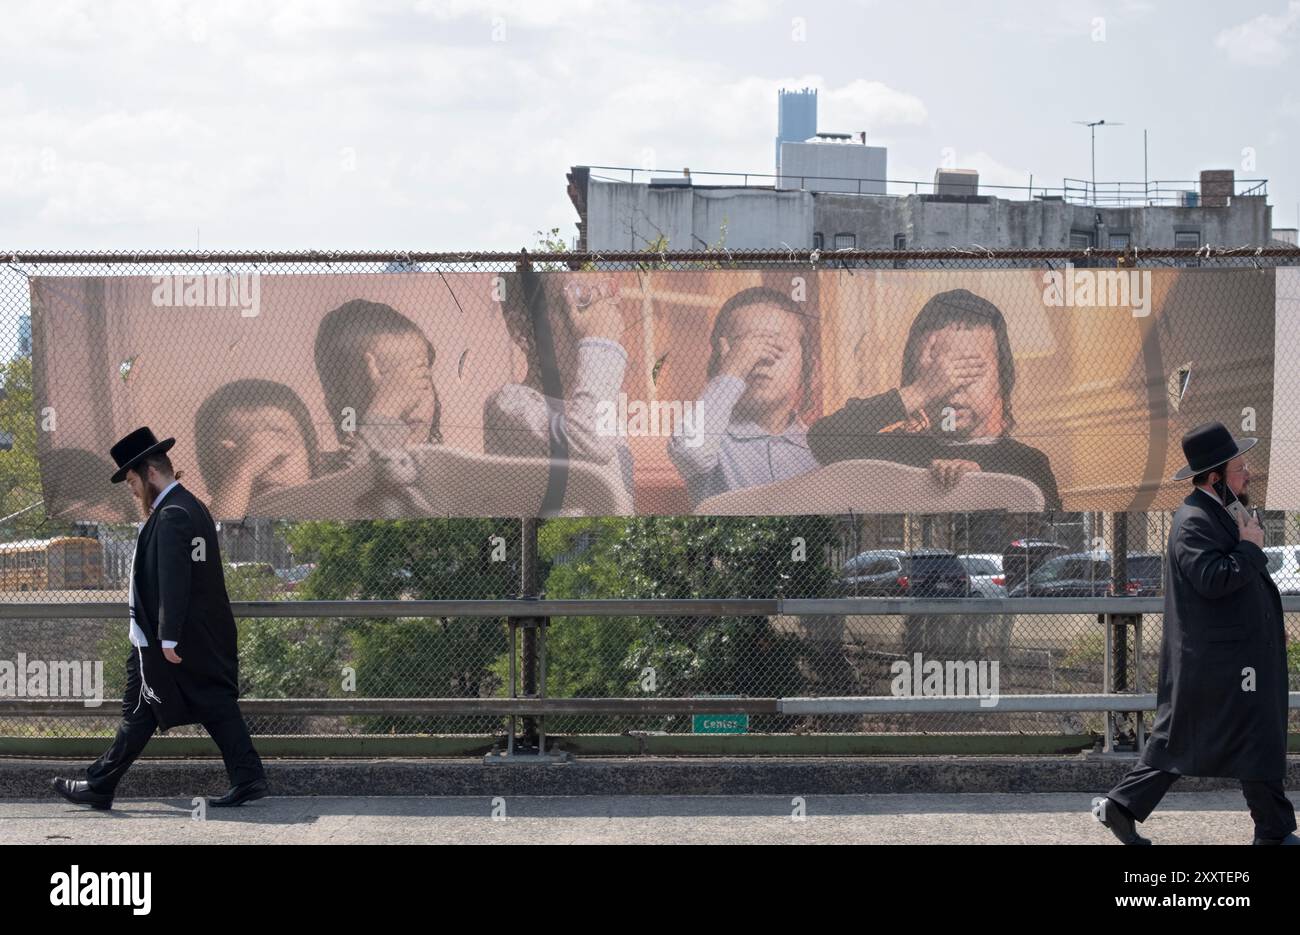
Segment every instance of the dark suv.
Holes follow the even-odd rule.
[[[970,579],[964,567],[953,552],[936,549],[919,549],[908,552],[897,550],[875,550],[863,553],[847,561],[840,572],[840,589],[845,596],[934,598],[980,596],[970,585]]]
[[[1066,546],[1050,541],[1027,539],[1017,539],[1009,544],[1003,553],[1002,568],[1005,579],[1005,586],[1008,596],[1024,596],[1022,587],[1027,579],[1041,568],[1043,564],[1069,551]]]
[[[1114,596],[1113,571],[1109,553],[1103,552],[1064,554],[1048,560],[1031,574],[1027,583],[1022,582],[1008,592],[1008,597],[1093,597]],[[1126,560],[1127,584],[1124,596],[1137,597],[1156,596],[1162,593],[1162,556],[1157,553],[1129,553]]]

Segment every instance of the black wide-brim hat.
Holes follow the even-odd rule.
[[[163,453],[169,450],[175,443],[174,437],[159,441],[149,427],[141,427],[131,432],[111,447],[111,455],[118,468],[111,478],[112,483],[116,484],[124,480],[129,469],[150,455]]]
[[[1182,480],[1224,464],[1253,447],[1258,442],[1258,438],[1234,438],[1222,423],[1214,422],[1204,424],[1190,430],[1182,439],[1182,448],[1188,463],[1173,476],[1172,480]]]

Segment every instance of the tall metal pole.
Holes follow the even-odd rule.
[[[1092,205],[1096,207],[1096,182],[1095,159],[1095,132],[1096,124],[1094,123],[1090,125],[1091,149],[1091,176],[1092,198]]]
[[[1149,192],[1148,151],[1147,134],[1147,130],[1144,128],[1144,205],[1150,205]]]
[[[538,598],[537,547],[538,519],[534,517],[521,517],[521,564],[520,597],[525,600]],[[541,620],[533,617],[523,629],[522,642],[523,693],[525,697],[536,697],[538,693],[537,686],[537,627]],[[533,716],[526,716],[523,720],[521,744],[528,749],[536,748],[538,743],[537,721]]]

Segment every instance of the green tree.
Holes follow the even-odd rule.
[[[302,522],[286,530],[286,538],[299,561],[316,561],[316,568],[295,593],[301,599],[504,599],[518,596],[519,522],[482,519]],[[453,617],[433,619],[347,618],[336,624],[347,640],[346,659],[356,672],[356,690],[360,697],[448,697],[489,695],[498,690],[492,664],[506,652],[505,624],[497,618]],[[460,722],[444,718],[357,718],[358,727],[367,732],[421,732],[458,727]]]
[[[546,596],[553,598],[617,598],[808,597],[829,595],[834,574],[822,557],[835,535],[834,519],[821,517],[650,517],[546,521],[539,534],[539,549],[547,565]],[[797,694],[809,684],[803,664],[820,669],[799,634],[778,631],[767,617],[637,617],[625,618],[570,617],[553,619],[548,635],[548,693],[554,696],[642,695],[649,675],[655,696],[717,695],[730,694],[747,696]],[[590,729],[595,720],[558,719],[553,730]],[[682,719],[667,719],[662,728],[683,727]]]
[[[36,423],[33,399],[32,360],[25,355],[0,364],[0,383],[4,391],[0,401],[0,430],[12,436],[12,448],[0,457],[0,516],[9,516],[40,502],[42,498],[40,475],[36,452]],[[10,520],[2,532],[7,540],[51,535],[42,508],[38,506]]]

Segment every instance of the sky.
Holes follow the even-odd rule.
[[[1097,179],[1142,181],[1144,128],[1149,134],[1149,177],[1189,181],[1205,168],[1234,168],[1239,178],[1266,178],[1275,227],[1295,227],[1300,193],[1300,96],[1293,77],[1300,57],[1300,0],[1233,3],[1075,0],[1027,2],[820,2],[768,0],[470,2],[466,0],[215,0],[164,2],[6,1],[0,40],[0,249],[272,249],[517,250],[554,227],[569,241],[576,232],[564,174],[574,164],[771,173],[779,88],[818,87],[821,131],[866,131],[869,144],[888,146],[889,178],[928,181],[944,159],[980,171],[984,183],[1059,187],[1064,177],[1089,178],[1089,131],[1073,122],[1106,119],[1097,136]]]

